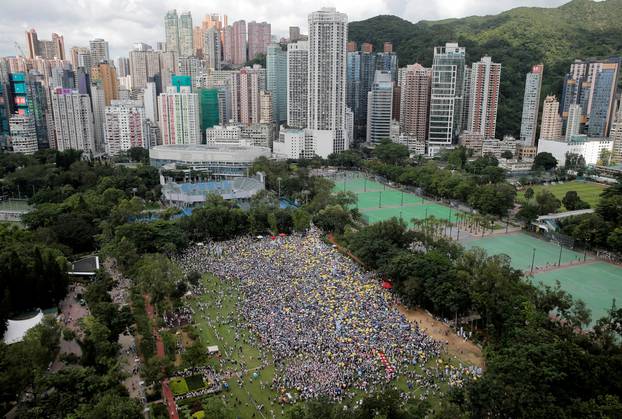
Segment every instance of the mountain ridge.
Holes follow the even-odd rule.
[[[382,15],[349,24],[349,39],[359,42],[372,42],[377,49],[381,49],[383,41],[391,41],[398,55],[401,67],[417,62],[431,67],[434,46],[456,41],[467,49],[467,63],[478,61],[481,56],[490,55],[494,61],[502,63],[502,80],[497,125],[497,138],[507,134],[519,136],[525,76],[533,65],[543,63],[545,67],[542,94],[542,98],[548,94],[560,96],[564,76],[572,60],[622,55],[622,0],[607,0],[599,2],[588,0],[575,0],[555,8],[529,7],[517,7],[495,15],[473,16],[435,21],[421,21],[414,23],[392,15]]]

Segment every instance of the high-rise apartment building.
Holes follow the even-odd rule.
[[[118,76],[121,77],[125,77],[129,75],[130,75],[130,65],[129,58],[125,57],[119,57],[117,60],[117,64]]]
[[[221,70],[221,38],[220,33],[214,26],[204,31],[203,54],[204,58],[207,62],[208,68],[217,70]]]
[[[562,122],[559,113],[559,109],[560,105],[555,96],[547,96],[544,101],[543,106],[541,126],[539,139],[546,140],[560,140],[562,137]]]
[[[32,59],[39,57],[50,60],[54,59],[65,60],[65,54],[64,37],[55,33],[52,33],[52,41],[44,40],[39,40],[35,29],[26,30],[26,40],[28,48],[28,58]]]
[[[201,144],[200,119],[200,111],[198,95],[191,92],[191,88],[187,86],[181,86],[178,91],[176,86],[168,86],[166,92],[158,96],[158,104],[159,118],[162,140],[163,145],[176,144]]]
[[[258,123],[261,117],[260,112],[260,92],[266,89],[266,72],[260,65],[256,65],[251,68],[245,67],[236,72],[232,73],[231,82],[231,86],[232,120],[246,125]]]
[[[70,51],[71,57],[72,68],[75,72],[80,66],[90,71],[91,66],[90,59],[90,51],[88,47],[72,47]]]
[[[12,115],[9,120],[10,134],[10,140],[12,147],[14,153],[34,154],[38,149],[37,134],[34,119],[31,115]]]
[[[613,142],[612,149],[612,162],[618,164],[622,163],[622,104],[618,110],[610,131],[610,138]]]
[[[289,40],[288,38],[289,43],[293,43],[299,41],[301,37],[300,28],[301,27],[295,26],[290,26],[289,29]]]
[[[70,149],[81,150],[87,152],[95,151],[94,142],[94,124],[89,95],[80,94],[77,90],[57,88],[52,90],[51,95],[52,111],[54,123],[56,142],[56,148],[60,151],[64,151]]]
[[[108,42],[103,39],[99,38],[90,41],[89,44],[91,63],[92,67],[102,62],[107,62],[110,60],[109,53],[109,47]]]
[[[431,69],[425,68],[419,64],[409,65],[402,70],[401,77],[400,118],[399,116],[400,130],[410,136],[414,136],[417,140],[425,142],[427,139],[429,102],[431,83]]]
[[[153,122],[157,122],[158,120],[157,94],[156,83],[152,81],[146,83],[143,93],[143,100],[145,111],[145,117]]]
[[[132,87],[135,89],[140,89],[144,88],[149,80],[160,74],[160,53],[147,48],[141,47],[129,52],[129,58],[130,72],[132,83]],[[176,53],[169,53],[174,55]]]
[[[314,152],[324,158],[333,153],[349,149],[349,139],[347,135],[345,118],[346,108],[346,53],[347,31],[347,15],[337,12],[335,8],[322,8],[321,10],[311,13],[308,18],[309,28],[309,61],[307,121],[307,128],[311,130],[313,134]]]
[[[270,124],[270,125],[274,123],[275,117],[273,114],[273,92],[269,91],[265,91],[261,90],[259,94],[260,112],[260,116],[259,123],[262,124]]]
[[[258,22],[252,21],[248,23],[248,59],[251,60],[255,58],[259,54],[267,54],[267,49],[271,42],[271,25],[267,22]]]
[[[206,61],[194,56],[189,56],[185,57],[179,57],[178,62],[178,74],[189,76],[191,79],[191,86],[198,86],[199,76],[204,73],[207,69],[207,63]]]
[[[90,87],[90,94],[93,117],[94,133],[94,150],[101,152],[105,152],[104,135],[104,117],[106,104],[105,103],[105,94],[104,89],[101,83],[93,83]]]
[[[150,148],[146,140],[146,131],[144,107],[140,101],[124,100],[114,100],[111,104],[105,108],[104,121],[104,139],[107,155],[114,156],[135,147],[139,147]]]
[[[223,42],[223,62],[229,64],[233,63],[234,47],[234,36],[233,27],[229,25],[224,27],[222,36]]]
[[[220,125],[220,117],[218,95],[219,92],[217,88],[202,88],[198,90],[201,117],[200,124],[201,133],[204,133],[206,129],[211,128],[216,125]]]
[[[192,16],[190,12],[184,12],[179,15],[179,22],[178,26],[179,34],[179,57],[186,57],[194,55],[193,30]]]
[[[240,20],[233,23],[232,32],[232,65],[244,65],[247,60],[247,30],[246,23],[244,20]]]
[[[287,87],[288,82],[287,73],[287,53],[283,51],[280,44],[272,44],[268,47],[266,61],[267,90],[271,92],[272,108],[272,114],[276,123],[279,124],[287,120]]]
[[[119,97],[119,85],[115,68],[112,65],[105,62],[101,62],[93,67],[91,71],[91,82],[100,82],[104,91],[105,105],[109,106],[112,100],[117,100]]]
[[[485,139],[494,139],[495,135],[501,74],[501,64],[497,63],[493,63],[491,57],[485,56],[478,62],[472,64],[471,69],[471,76],[469,100],[469,117],[467,130],[473,133],[482,133]]]
[[[568,111],[568,115],[566,123],[565,139],[568,141],[575,135],[579,134],[581,129],[582,117],[582,106],[579,104],[571,104]]]
[[[428,139],[428,155],[433,156],[443,149],[452,145],[462,126],[462,119],[464,87],[465,49],[456,43],[447,43],[446,46],[435,47],[432,71],[432,78],[430,104]]]
[[[543,64],[532,66],[531,72],[527,74],[526,78],[521,123],[520,139],[524,146],[535,146],[536,142],[537,125],[539,113],[540,98],[543,75]]]
[[[390,131],[392,118],[393,98],[393,82],[391,78],[391,73],[386,71],[376,71],[373,85],[371,90],[368,94],[367,138],[367,142],[377,144],[382,140],[390,138]]]
[[[287,68],[286,72],[287,80],[287,125],[296,128],[305,128],[307,123],[308,89],[308,73],[309,51],[308,41],[298,41],[287,45]]]
[[[174,9],[167,12],[164,19],[165,33],[165,37],[166,51],[173,52],[179,55],[180,53],[179,21],[177,11]]]

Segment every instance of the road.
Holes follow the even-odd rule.
[[[74,332],[79,339],[83,338],[84,333],[80,325],[80,320],[90,314],[88,307],[79,304],[78,294],[84,294],[84,287],[80,284],[72,284],[66,297],[61,301],[59,319],[60,323],[66,328]],[[64,368],[65,364],[61,359],[62,355],[73,354],[80,358],[82,354],[81,348],[76,339],[68,341],[61,337],[59,344],[60,348],[56,359],[52,365],[51,371],[58,371]]]

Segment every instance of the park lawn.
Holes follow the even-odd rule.
[[[187,393],[189,390],[188,386],[185,379],[182,377],[176,377],[171,379],[169,383],[170,385],[171,390],[175,396],[180,395]]]
[[[580,198],[589,204],[592,209],[596,207],[600,199],[600,195],[608,186],[592,182],[576,181],[571,181],[552,185],[537,185],[531,186],[535,193],[543,189],[547,190],[554,194],[561,202],[567,191],[576,191]],[[527,188],[518,192],[517,198],[519,202],[525,201],[524,193]],[[565,209],[562,203],[561,211]]]
[[[274,410],[275,417],[285,417],[293,407],[289,405],[269,404],[279,395],[269,386],[275,374],[275,368],[272,358],[268,356],[268,365],[262,369],[259,358],[261,351],[253,344],[245,343],[244,338],[248,342],[251,337],[251,332],[244,327],[237,327],[232,323],[216,326],[220,339],[216,337],[215,333],[208,323],[208,318],[214,319],[218,316],[222,317],[236,312],[238,293],[236,288],[232,286],[225,286],[219,279],[211,275],[205,275],[203,279],[206,291],[204,295],[200,296],[192,302],[195,312],[194,320],[196,329],[205,345],[218,345],[223,357],[225,357],[225,351],[232,354],[225,364],[225,371],[239,371],[239,361],[245,361],[248,372],[242,377],[243,385],[239,386],[237,376],[233,376],[227,381],[229,389],[215,396],[210,396],[215,400],[219,400],[236,415],[232,417],[248,418],[260,416],[254,407],[254,403],[264,405],[263,414],[267,417],[271,417],[270,410]],[[412,391],[407,388],[407,379],[403,374],[390,383],[402,391],[420,396],[425,389],[415,387]],[[220,291],[225,291],[222,307],[218,309],[212,305],[205,312],[201,312],[198,308],[198,302],[209,302],[214,300]],[[367,394],[361,390],[351,389],[352,400],[356,401],[364,398]],[[458,367],[460,361],[445,354],[442,361]],[[428,398],[433,406],[441,400],[441,395]],[[220,372],[220,364],[214,358],[209,364]],[[447,391],[449,386],[445,383],[441,383],[441,389],[443,393]],[[414,366],[410,365],[407,369],[420,371],[421,366]],[[240,340],[235,341],[236,332],[240,335]],[[255,380],[252,376],[254,371],[259,375]],[[236,405],[236,398],[243,402]],[[433,365],[435,359],[428,361]],[[261,380],[265,385],[262,389]],[[288,388],[288,392],[295,393]]]

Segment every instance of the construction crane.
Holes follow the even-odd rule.
[[[23,49],[19,43],[18,42],[14,42],[15,47],[16,47],[21,54],[22,57],[26,57],[26,55]]]

